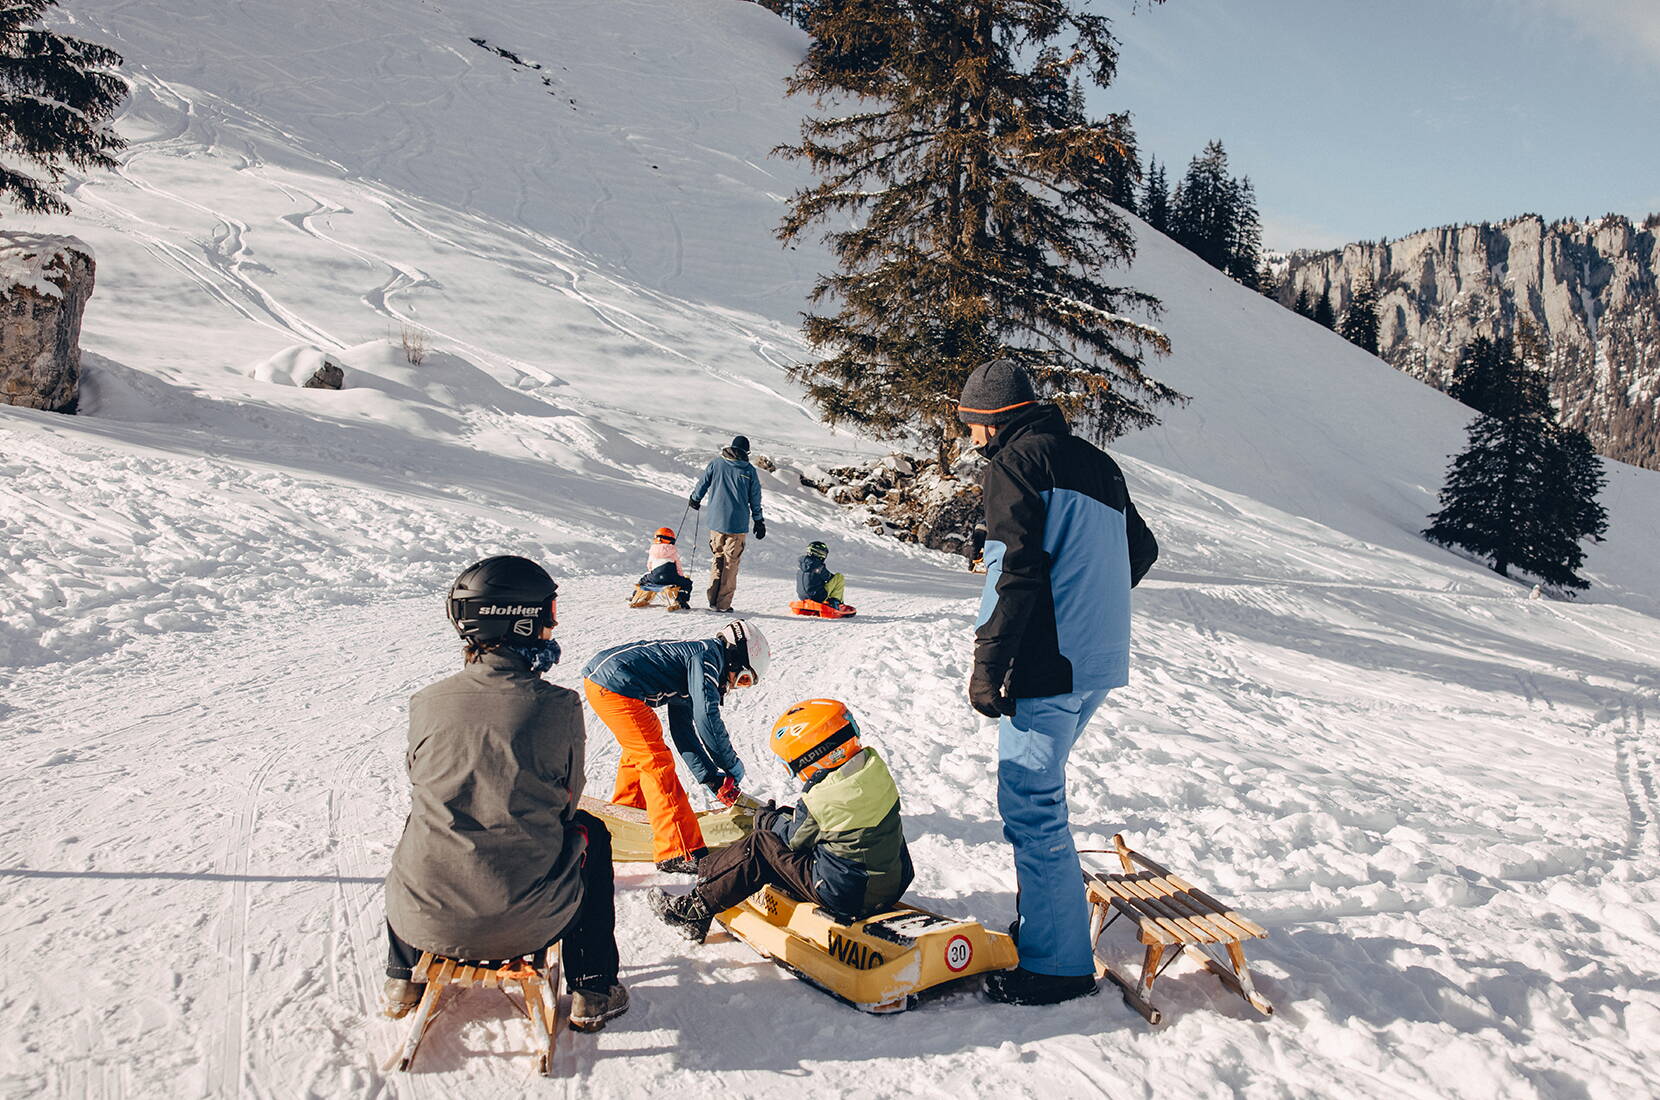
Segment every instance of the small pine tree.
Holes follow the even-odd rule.
[[[1312,318],[1313,308],[1309,292],[1306,285],[1299,288],[1292,307],[1294,312],[1306,318]]]
[[[1340,335],[1373,355],[1379,354],[1380,338],[1379,294],[1370,279],[1363,278],[1355,288],[1338,330]]]
[[[1510,567],[1519,568],[1560,589],[1582,589],[1590,586],[1577,573],[1584,560],[1583,540],[1601,541],[1607,525],[1606,512],[1597,499],[1606,477],[1585,433],[1556,425],[1545,379],[1515,354],[1509,341],[1499,340],[1466,348],[1460,362],[1485,372],[1484,410],[1471,425],[1467,449],[1453,460],[1440,496],[1441,509],[1432,517],[1424,537],[1443,545],[1460,547],[1489,560],[1494,571],[1508,577]]]
[[[813,8],[810,47],[788,90],[859,108],[804,119],[800,141],[776,152],[809,163],[820,181],[793,196],[778,236],[789,243],[826,218],[839,224],[827,237],[838,267],[815,284],[812,302],[837,302],[836,312],[807,314],[804,335],[827,356],[795,370],[827,422],[850,424],[882,439],[919,435],[945,456],[961,430],[954,405],[962,383],[976,365],[998,356],[1027,365],[1044,391],[1100,438],[1156,421],[1152,406],[1181,396],[1142,372],[1144,355],[1169,348],[1164,334],[1125,315],[1158,308],[1156,300],[1131,288],[1107,285],[1099,274],[1133,256],[1134,235],[1111,199],[1112,165],[1135,149],[1128,115],[1081,121],[1070,105],[1075,72],[1104,88],[1114,77],[1117,53],[1107,19],[1058,0],[975,0],[946,6],[926,0],[843,0]]]
[[[1329,329],[1335,328],[1336,320],[1334,308],[1331,299],[1329,288],[1325,288],[1315,303],[1310,314],[1311,319],[1317,323]]]
[[[124,141],[106,126],[126,97],[126,84],[111,71],[121,64],[122,58],[114,50],[50,31],[39,25],[47,9],[56,5],[58,0],[0,0],[0,157],[39,170],[37,176],[0,162],[0,197],[31,213],[68,213],[69,207],[60,194],[65,166],[81,169],[114,168],[113,154],[124,148]]]
[[[1512,342],[1506,339],[1477,336],[1462,348],[1448,390],[1450,396],[1480,413],[1494,413],[1501,401],[1512,392],[1511,377],[1519,367]]]
[[[1237,190],[1229,175],[1226,154],[1221,142],[1213,140],[1206,145],[1205,150],[1191,161],[1173,200],[1171,236],[1213,267],[1226,271],[1233,249]]]
[[[1263,262],[1259,267],[1256,279],[1256,287],[1261,294],[1268,298],[1278,301],[1282,290],[1282,283],[1272,267],[1269,263]]]
[[[1222,269],[1238,282],[1250,288],[1260,289],[1261,250],[1261,229],[1253,183],[1248,176],[1236,181],[1230,181],[1232,217],[1228,234],[1228,258]]]
[[[1140,208],[1141,216],[1153,229],[1168,235],[1171,231],[1171,197],[1164,167],[1150,157],[1144,179],[1144,185]]]

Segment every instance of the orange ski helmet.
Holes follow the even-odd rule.
[[[783,761],[790,772],[803,782],[821,772],[835,768],[845,763],[861,750],[858,725],[850,709],[838,700],[815,699],[800,702],[789,708],[775,723],[769,741],[772,751]]]
[[[676,533],[672,528],[664,526],[657,529],[655,533],[655,538],[659,541],[669,542],[672,543],[676,541]]]

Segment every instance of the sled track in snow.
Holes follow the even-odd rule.
[[[252,846],[261,792],[268,775],[286,750],[280,748],[263,758],[243,792],[243,805],[227,837],[227,849],[219,864],[219,872],[227,877],[224,906],[214,941],[228,968],[216,1018],[223,1022],[222,1038],[209,1076],[221,1096],[239,1096],[246,1073],[246,1039],[249,1025],[247,995],[247,930],[250,904],[248,886],[249,853]]]
[[[1643,700],[1638,696],[1621,696],[1617,705],[1617,718],[1612,722],[1617,776],[1628,807],[1629,819],[1626,856],[1634,857],[1647,854],[1660,856],[1660,783],[1656,777],[1657,768],[1654,749],[1648,742],[1645,729],[1646,718]]]

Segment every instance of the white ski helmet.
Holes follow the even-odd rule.
[[[770,663],[770,648],[760,627],[745,620],[735,620],[719,631],[717,637],[726,648],[728,670],[733,676],[734,686],[754,686],[764,678]]]

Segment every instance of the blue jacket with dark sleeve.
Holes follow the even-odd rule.
[[[796,587],[797,599],[823,601],[826,597],[826,587],[834,575],[823,558],[810,553],[802,555],[799,560]]]
[[[583,676],[611,692],[641,701],[652,707],[667,706],[671,740],[697,781],[716,789],[728,775],[741,782],[746,769],[734,751],[721,715],[726,669],[725,648],[718,639],[681,641],[641,641],[610,648],[594,656],[583,669]]]
[[[711,532],[733,534],[748,533],[752,522],[763,522],[759,475],[753,465],[730,448],[724,448],[720,457],[708,463],[691,496],[692,501],[701,502],[708,496],[704,525]]]
[[[1121,470],[1105,452],[1073,434],[1059,409],[1042,403],[1003,427],[984,449],[987,460],[982,482],[986,520],[986,580],[976,633],[974,678],[1013,698],[1034,698],[1119,687],[1128,683],[1130,592],[1158,557],[1157,543],[1132,504]]]

